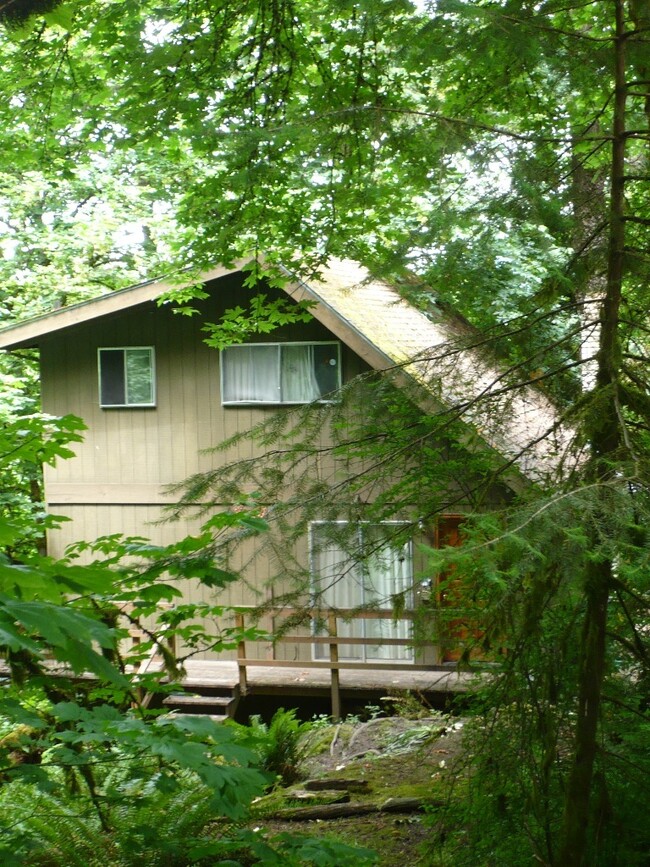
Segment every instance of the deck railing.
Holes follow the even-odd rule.
[[[340,687],[340,670],[353,670],[428,671],[433,665],[391,661],[339,660],[339,645],[376,646],[399,646],[412,648],[435,647],[434,642],[421,639],[407,638],[383,638],[375,636],[349,636],[340,634],[339,621],[346,623],[361,620],[384,620],[413,622],[415,615],[414,610],[404,610],[396,614],[393,610],[317,609],[270,608],[264,607],[264,613],[287,621],[308,620],[327,630],[326,634],[319,630],[307,635],[286,632],[274,625],[273,634],[268,642],[269,656],[262,658],[248,656],[247,642],[244,638],[238,644],[237,657],[240,691],[245,696],[248,685],[248,669],[252,667],[278,667],[329,670],[332,712],[332,716],[335,720],[340,718],[341,710]],[[323,645],[329,649],[329,658],[321,660],[310,659],[284,660],[275,658],[275,646],[280,643],[297,644]],[[243,631],[246,627],[246,618],[253,616],[256,621],[260,618],[259,608],[238,605],[235,609],[235,625]]]

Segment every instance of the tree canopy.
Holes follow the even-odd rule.
[[[506,743],[519,719],[521,774],[516,760],[507,765],[521,790],[483,768],[484,780],[493,785],[493,816],[527,829],[533,853],[544,864],[614,863],[612,830],[625,809],[636,823],[623,767],[630,754],[640,767],[647,706],[648,273],[650,93],[650,13],[645,0],[594,0],[586,3],[442,0],[416,7],[407,0],[275,0],[114,3],[66,3],[1,34],[0,164],[5,201],[1,216],[7,313],[18,316],[94,284],[118,286],[152,266],[196,268],[264,253],[268,261],[313,270],[329,255],[349,256],[400,282],[414,304],[453,306],[481,331],[516,383],[536,382],[552,394],[563,419],[572,425],[582,456],[547,489],[533,488],[516,510],[467,524],[468,556],[452,555],[486,611],[485,641],[507,632],[513,637],[503,667],[509,709],[495,715]],[[375,440],[405,449],[404,429],[392,429],[380,412],[369,417]],[[625,864],[640,858],[636,837]],[[125,241],[125,224],[133,224],[132,242]]]

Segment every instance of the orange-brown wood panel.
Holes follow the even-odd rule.
[[[441,662],[459,661],[468,640],[478,636],[478,632],[461,611],[457,617],[453,616],[453,609],[461,608],[461,595],[459,581],[454,579],[454,569],[452,567],[438,574],[437,601],[441,611]],[[448,515],[439,517],[435,530],[435,547],[458,546],[462,544],[462,524],[464,519],[462,515]]]

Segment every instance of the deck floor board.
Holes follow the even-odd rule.
[[[422,692],[436,692],[453,693],[466,692],[475,678],[474,674],[447,668],[434,670],[408,672],[391,670],[389,665],[385,670],[341,670],[340,675],[340,686],[342,690],[358,691],[383,689],[410,690]],[[296,668],[247,666],[247,679],[250,692],[272,688],[274,690],[290,689],[294,691],[302,687],[307,690],[330,688],[330,673],[328,669],[310,669],[296,664]],[[182,684],[187,688],[233,688],[239,681],[237,663],[233,661],[211,661],[189,660],[185,664],[186,676]]]

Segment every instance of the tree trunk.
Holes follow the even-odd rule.
[[[606,195],[605,190],[605,171],[587,166],[582,157],[574,153],[572,171],[572,198],[575,226],[573,244],[575,260],[580,262],[579,273],[585,276],[579,280],[575,295],[582,327],[580,338],[579,355],[581,362],[580,373],[583,392],[587,392],[595,387],[597,374],[597,358],[600,336],[599,329],[602,303],[606,292],[606,275],[603,263],[607,253],[607,241],[604,224]],[[588,131],[593,135],[599,135],[599,124],[593,124]]]
[[[614,108],[609,225],[609,241],[606,290],[601,311],[600,335],[595,385],[588,428],[591,451],[590,477],[593,482],[606,482],[611,479],[611,467],[621,447],[621,434],[618,389],[620,361],[619,317],[622,289],[625,226],[623,216],[624,199],[626,86],[625,53],[626,38],[623,1],[616,0],[616,24],[614,85],[615,93]],[[586,861],[591,788],[597,747],[598,727],[606,654],[607,605],[613,578],[613,562],[606,560],[586,561],[584,591],[586,602],[579,662],[577,715],[574,739],[574,754],[568,777],[563,822],[557,864],[561,867],[581,867]],[[603,486],[601,514],[607,516],[607,490]],[[598,544],[598,529],[593,531],[594,547]]]
[[[598,725],[605,660],[607,605],[612,574],[610,562],[592,564],[587,577],[588,595],[582,637],[577,718],[574,739],[575,750],[567,786],[560,853],[556,863],[562,867],[580,867],[585,860],[591,789],[594,763],[596,755]]]

